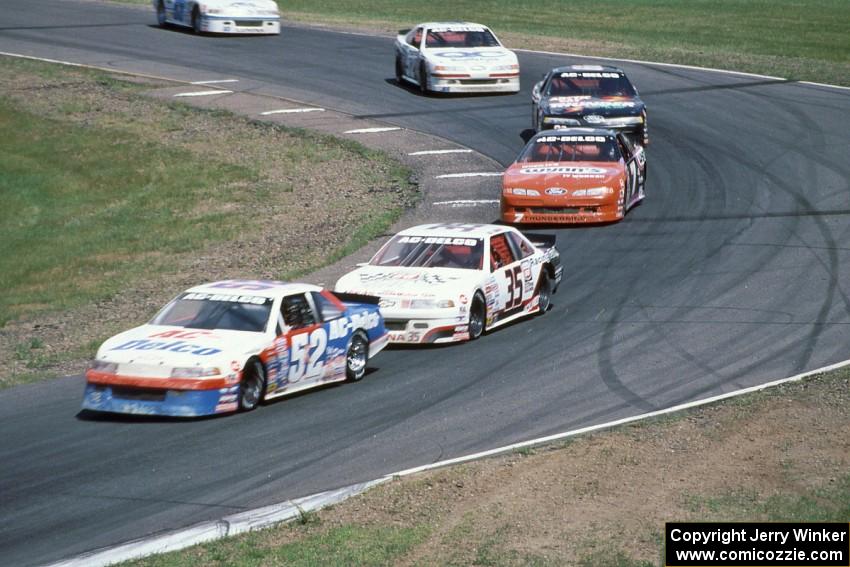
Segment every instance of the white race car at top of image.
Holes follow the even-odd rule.
[[[547,235],[524,235],[513,227],[485,224],[428,224],[409,228],[392,237],[369,262],[342,277],[335,286],[336,292],[348,292],[379,297],[381,312],[392,343],[443,343],[476,339],[485,331],[529,314],[546,312],[561,280],[562,270],[559,253],[554,246],[555,237]]]
[[[395,74],[398,82],[407,81],[417,85],[423,93],[429,91],[449,93],[475,93],[482,92],[515,93],[520,91],[520,74],[517,56],[502,45],[495,35],[486,26],[467,22],[433,22],[421,24],[410,30],[402,30],[395,40]]]
[[[197,33],[264,34],[280,34],[280,15],[277,3],[273,0],[153,0],[153,5],[156,11],[158,24],[163,27],[171,24],[190,27]]]

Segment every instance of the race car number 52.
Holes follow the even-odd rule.
[[[327,344],[327,334],[324,328],[319,328],[310,333],[303,333],[292,335],[291,340],[291,346],[290,359],[292,363],[289,369],[289,382],[295,382],[301,380],[304,376],[311,377],[321,373],[319,365],[320,360],[325,351]]]
[[[505,309],[511,309],[517,307],[521,304],[523,290],[521,276],[522,270],[521,266],[517,266],[512,269],[506,269],[505,274],[508,285],[509,298],[506,303]]]

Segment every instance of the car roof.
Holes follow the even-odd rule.
[[[511,227],[502,225],[486,224],[464,223],[439,223],[437,224],[425,224],[412,227],[399,232],[398,235],[409,236],[435,236],[454,237],[481,238],[507,230],[511,230]]]
[[[542,130],[533,136],[529,141],[531,141],[544,136],[577,135],[611,136],[616,136],[615,130],[601,128],[579,127],[571,127],[554,130],[550,129],[546,130]]]
[[[571,65],[561,66],[552,69],[552,73],[556,73],[573,71],[604,72],[611,72],[624,73],[624,71],[618,67],[610,65],[598,65],[576,64]]]
[[[202,284],[191,288],[185,292],[230,295],[245,295],[274,298],[299,293],[323,290],[320,286],[303,283],[292,283],[273,280],[224,280]]]
[[[419,24],[415,27],[431,28],[448,27],[473,27],[485,29],[489,29],[487,26],[473,22],[463,21],[439,21],[435,22],[427,22]]]

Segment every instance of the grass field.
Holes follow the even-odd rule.
[[[565,442],[417,475],[380,486],[329,509],[308,513],[301,521],[135,562],[132,567],[247,566],[281,565],[382,566],[477,565],[499,567],[551,566],[606,567],[650,567],[660,565],[664,521],[733,521],[846,522],[850,514],[850,445],[845,437],[850,418],[850,371],[846,368],[833,373],[668,416],[576,438]]]
[[[100,341],[118,330],[144,321],[179,290],[203,281],[233,277],[292,278],[339,258],[384,231],[414,199],[415,189],[407,182],[410,172],[385,156],[351,141],[249,121],[224,112],[196,110],[181,104],[158,101],[141,93],[156,86],[125,81],[97,72],[0,57],[0,193],[4,197],[0,215],[0,289],[0,360],[4,360],[0,388],[64,372],[79,372]],[[337,189],[341,177],[346,177],[346,192]]]

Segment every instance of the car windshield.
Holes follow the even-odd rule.
[[[478,270],[482,269],[483,250],[483,240],[475,238],[462,238],[446,237],[397,235],[385,245],[371,261],[369,265],[384,266],[427,267],[436,267],[470,269]]]
[[[488,30],[456,30],[452,29],[439,31],[435,30],[429,30],[426,37],[426,47],[431,48],[477,47],[498,47],[500,44],[492,33]]]
[[[150,322],[154,325],[162,325],[211,330],[215,329],[254,332],[264,332],[270,315],[273,300],[269,298],[250,296],[200,293],[184,293],[170,303]]]
[[[531,141],[524,149],[517,161],[521,163],[550,162],[575,162],[579,161],[600,162],[616,162],[621,158],[613,136],[575,135],[546,135]]]
[[[637,93],[634,88],[624,74],[615,72],[562,72],[554,75],[550,81],[545,94],[551,97],[566,97],[579,96],[602,97],[635,97]]]

